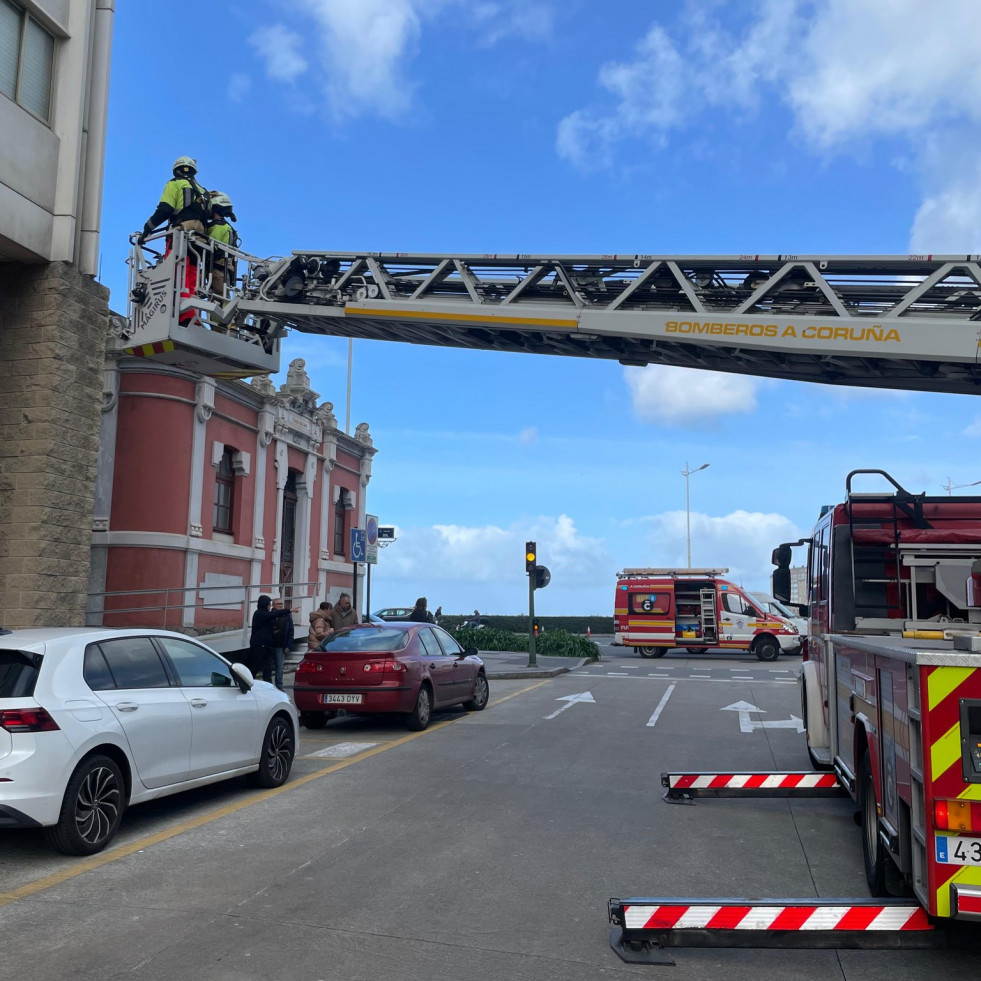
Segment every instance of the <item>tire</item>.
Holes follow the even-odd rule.
[[[330,716],[325,712],[301,712],[299,718],[300,724],[305,727],[312,730],[323,729],[326,725]]]
[[[57,825],[44,829],[44,835],[49,844],[62,853],[70,855],[89,855],[99,852],[108,845],[117,832],[125,806],[125,785],[120,768],[114,760],[105,755],[96,755],[83,760],[72,775],[67,785]]]
[[[889,895],[885,881],[885,864],[888,859],[884,846],[878,833],[878,823],[877,806],[869,752],[866,748],[859,769],[858,777],[859,795],[859,810],[861,822],[864,866],[868,887],[871,895],[877,897]]]
[[[802,723],[804,727],[805,744],[809,760],[814,770],[825,772],[833,771],[833,766],[817,758],[811,748],[810,736],[811,732],[810,715],[808,708],[808,684],[802,676],[801,698]]]
[[[464,708],[468,711],[482,711],[487,705],[489,698],[489,685],[485,675],[479,672],[475,681],[474,697],[468,701],[464,703]]]
[[[776,661],[780,655],[780,648],[779,644],[773,637],[767,636],[763,636],[755,643],[754,652],[759,661],[770,662]]]
[[[258,770],[249,777],[255,786],[266,788],[275,788],[285,783],[289,776],[295,753],[295,738],[291,723],[282,716],[276,716],[268,725],[263,742]]]
[[[695,647],[687,647],[686,650],[689,654],[694,655],[703,653],[704,649]]]
[[[668,648],[662,647],[642,647],[638,649],[641,657],[649,659],[652,658],[662,658],[667,652]]]
[[[426,729],[430,723],[432,708],[432,694],[427,685],[423,683],[420,687],[415,705],[412,711],[405,716],[405,723],[407,728],[413,731],[421,731]]]

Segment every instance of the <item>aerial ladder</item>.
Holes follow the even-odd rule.
[[[465,255],[303,251],[284,257],[263,259],[176,231],[160,233],[131,251],[129,317],[118,333],[120,350],[210,374],[258,374],[278,371],[280,340],[288,331],[474,349],[610,359],[628,365],[664,364],[831,384],[974,394],[981,385],[981,255],[827,256],[749,254],[737,256],[602,255],[582,256],[510,254]],[[221,256],[235,262],[236,273],[222,297],[211,292],[208,269]],[[199,253],[197,289],[192,296],[180,296],[189,247]],[[173,236],[173,246],[165,257],[160,247],[165,236]]]

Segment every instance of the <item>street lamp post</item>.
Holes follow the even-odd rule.
[[[689,469],[689,464],[686,460],[685,470],[680,473],[685,477],[686,499],[686,526],[687,548],[687,567],[691,568],[691,548],[690,515],[689,478],[694,473],[698,472],[707,468],[710,464],[706,463],[693,470]]]

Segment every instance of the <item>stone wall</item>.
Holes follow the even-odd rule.
[[[108,291],[68,263],[29,265],[0,263],[0,625],[10,628],[33,626],[70,626],[83,624],[89,568],[106,342],[109,324]]]

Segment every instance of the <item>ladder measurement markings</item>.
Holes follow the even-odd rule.
[[[667,689],[647,723],[645,727],[651,727],[655,726],[661,713],[668,701],[676,685],[672,684]]]

